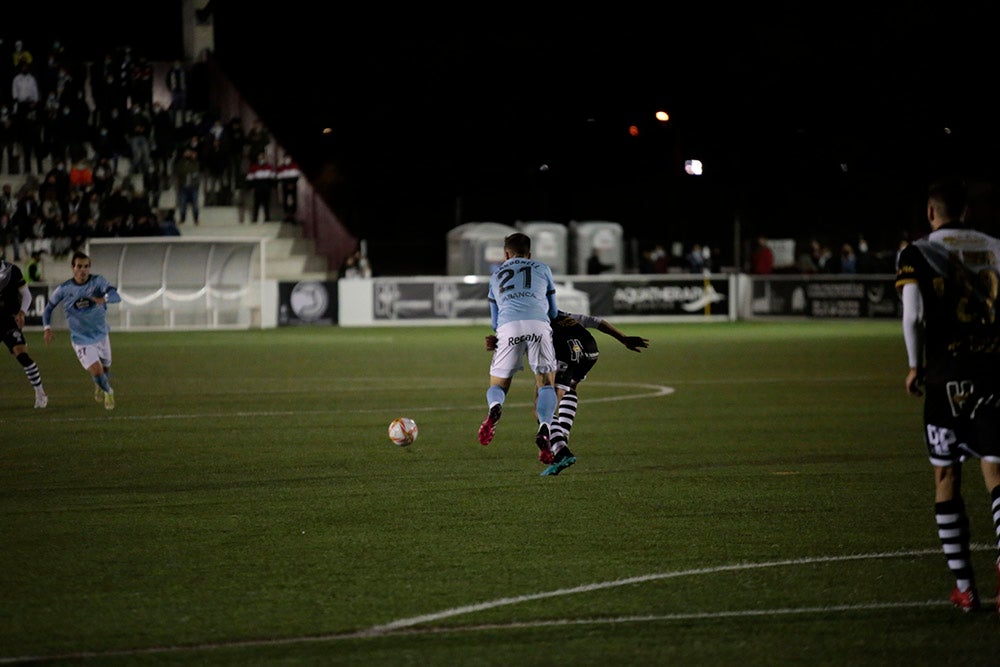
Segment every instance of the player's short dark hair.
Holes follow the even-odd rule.
[[[531,241],[529,236],[519,232],[515,232],[504,238],[504,248],[516,256],[526,256],[530,253],[531,247]]]
[[[933,181],[928,190],[928,199],[938,203],[941,207],[944,214],[949,219],[957,221],[962,217],[968,204],[968,190],[966,182],[961,177],[952,176]]]

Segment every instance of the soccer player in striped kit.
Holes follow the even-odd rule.
[[[935,520],[947,565],[957,582],[949,598],[954,605],[967,613],[981,606],[971,559],[969,521],[961,490],[963,463],[978,458],[990,503],[998,548],[1000,552],[1000,311],[1000,240],[966,226],[967,198],[966,184],[957,178],[934,182],[928,192],[927,213],[931,234],[906,246],[899,254],[895,284],[903,301],[903,331],[909,367],[904,386],[911,396],[924,396],[923,421],[928,458],[935,471]],[[996,571],[1000,577],[1000,557]]]

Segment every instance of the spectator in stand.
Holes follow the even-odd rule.
[[[89,159],[84,157],[75,161],[70,168],[69,177],[70,186],[71,186],[70,194],[90,189],[93,185],[93,172]]]
[[[42,140],[41,151],[44,157],[50,157],[53,164],[59,160],[66,160],[67,146],[64,124],[61,117],[60,108],[53,95],[45,104],[41,115],[42,121],[41,136]]]
[[[29,254],[36,249],[36,243],[44,234],[44,225],[39,208],[29,217],[23,217],[18,220],[19,232],[23,254]]]
[[[89,79],[92,97],[94,104],[89,124],[93,127],[99,127],[105,120],[104,114],[114,105],[111,101],[112,97],[112,89],[116,84],[114,75],[117,70],[113,53],[107,51],[101,61],[95,62],[91,65]]]
[[[40,65],[37,77],[40,91],[43,96],[47,96],[51,93],[58,102],[58,95],[57,90],[60,66],[58,53],[50,49],[44,60]],[[59,46],[57,41],[55,46]]]
[[[32,167],[35,166],[34,172],[40,175],[44,173],[44,162],[42,130],[43,126],[42,112],[37,102],[19,103],[16,121],[16,132],[20,144],[24,173],[29,175],[33,173]],[[31,163],[34,158],[34,165]]]
[[[41,99],[40,87],[37,79],[33,73],[29,64],[22,62],[18,72],[12,79],[11,90],[12,99],[15,113],[21,113],[21,107],[26,106],[30,103],[38,104]]]
[[[690,252],[686,255],[686,259],[689,271],[693,273],[702,273],[705,269],[705,258],[702,244],[696,243],[692,245]]]
[[[43,250],[36,250],[31,253],[31,257],[26,264],[24,276],[27,284],[43,282],[41,260],[42,256],[46,252]]]
[[[61,218],[50,227],[46,227],[46,234],[49,238],[49,249],[53,257],[61,258],[66,256],[71,246],[71,236],[70,225],[67,219]]]
[[[39,190],[39,204],[42,218],[44,219],[46,229],[58,220],[61,220],[64,216],[64,211],[63,204],[59,195],[59,189],[54,175],[50,174],[46,178]],[[43,231],[42,237],[48,235]]]
[[[246,220],[252,208],[253,204],[252,184],[247,178],[249,170],[249,160],[243,157],[240,164],[240,168],[237,174],[234,190],[238,212],[239,223],[243,224]]]
[[[171,175],[172,165],[177,153],[178,131],[169,112],[158,102],[154,102],[151,108],[151,153],[153,164],[161,180],[169,179]]]
[[[14,261],[20,261],[18,243],[19,245],[19,234],[15,224],[11,220],[10,214],[0,211],[0,260],[8,258],[8,250],[10,250],[12,256],[14,256]]]
[[[140,103],[133,103],[128,124],[127,134],[131,157],[130,176],[145,174],[152,166],[151,149],[150,145],[151,119],[144,104]]]
[[[17,138],[16,133],[15,118],[13,113],[8,105],[5,104],[0,107],[0,172],[3,172],[4,164],[4,156],[6,156],[6,173],[12,175],[16,175],[20,173],[20,169],[19,158],[15,150],[15,146]]]
[[[276,176],[285,222],[294,223],[298,205],[298,183],[302,172],[289,154],[284,154],[276,170]]]
[[[839,273],[846,274],[852,274],[857,273],[857,259],[853,247],[850,243],[844,243],[841,248],[839,266]]]
[[[229,188],[236,194],[245,183],[244,177],[248,166],[246,137],[241,118],[237,116],[233,116],[227,125],[227,131],[229,140],[230,163],[228,171],[230,178]]]
[[[166,87],[171,96],[169,111],[174,127],[179,127],[186,121],[187,105],[187,93],[188,85],[186,68],[180,60],[175,60],[165,76]]]
[[[231,193],[225,185],[226,180],[226,171],[229,165],[229,153],[222,137],[209,134],[199,157],[201,162],[204,176],[204,193],[206,205],[220,206],[231,204]]]
[[[186,223],[188,207],[192,210],[194,225],[199,225],[199,197],[202,177],[201,166],[196,148],[187,144],[175,162],[173,171],[177,200],[177,212],[178,224]]]
[[[649,259],[652,264],[652,272],[664,274],[668,272],[670,263],[670,259],[666,250],[662,244],[656,244],[650,254]]]
[[[130,95],[133,106],[140,106],[147,109],[153,103],[154,77],[154,70],[146,55],[140,54],[132,66],[130,72]]]
[[[131,88],[132,80],[132,69],[135,63],[131,46],[125,45],[118,49],[116,61],[118,68],[116,74],[116,78],[120,91],[121,98],[126,103],[121,107],[124,111],[129,107],[132,101],[132,92]]]
[[[16,68],[20,68],[23,63],[29,66],[33,65],[34,59],[32,53],[26,49],[23,40],[16,40],[14,43],[14,49],[12,53],[12,65]]]
[[[139,188],[132,191],[127,214],[125,219],[124,234],[130,236],[158,236],[160,232],[158,219],[150,204],[146,193]]]
[[[613,266],[602,262],[600,258],[598,249],[595,246],[592,251],[587,263],[587,274],[592,275],[599,275],[613,268]]]
[[[268,160],[265,152],[260,152],[249,168],[246,178],[253,191],[253,205],[251,222],[267,222],[271,220],[271,211],[270,207],[275,181],[275,170]],[[260,213],[263,213],[263,219],[260,219]]]
[[[70,214],[75,213],[79,214],[81,210],[85,210],[84,190],[85,189],[72,184],[65,207],[65,215],[68,220]]]
[[[249,131],[246,134],[247,156],[252,164],[261,153],[268,155],[272,139],[270,134],[265,127],[262,121],[259,118],[254,120]]]
[[[113,107],[109,110],[105,124],[109,132],[109,142],[115,152],[112,154],[112,164],[117,172],[120,156],[127,155],[129,148],[129,140],[128,142],[129,131],[127,111],[122,112],[128,107]]]
[[[116,173],[109,157],[101,155],[98,159],[93,169],[92,188],[92,192],[100,198],[102,198],[112,190],[116,181]]]
[[[9,183],[4,183],[0,188],[0,215],[5,213],[9,216],[12,216],[16,210],[18,201],[16,196],[13,194],[12,185]]]
[[[33,227],[35,220],[39,215],[40,207],[36,188],[28,184],[18,192],[16,209],[11,219],[17,229],[17,234],[19,241],[18,246],[15,246],[15,262],[20,259],[19,249],[24,251],[25,256],[32,251]]]
[[[868,244],[864,236],[859,235],[857,247],[857,272],[866,274],[879,272],[878,261],[876,257],[870,252]]]
[[[65,111],[64,116],[65,133],[67,145],[67,159],[71,163],[87,158],[90,152],[87,145],[91,132],[88,119],[90,114],[90,107],[82,97],[78,97],[62,107]]]
[[[774,255],[768,244],[768,239],[764,235],[757,237],[756,246],[751,256],[750,268],[751,274],[765,275],[774,273]]]
[[[373,273],[363,247],[360,245],[355,251],[345,259],[344,265],[340,268],[339,277],[347,279],[356,278],[368,278],[372,277]]]
[[[128,108],[128,99],[124,94],[123,89],[115,74],[109,73],[105,75],[105,80],[99,88],[102,92],[100,98],[95,98],[95,107],[99,112],[99,124],[107,125],[111,129],[124,131],[121,118],[121,111]],[[117,113],[112,112],[117,109]]]
[[[155,166],[149,169],[143,176],[142,182],[148,203],[154,213],[158,215],[162,192],[162,184],[163,180]]]
[[[67,217],[66,226],[66,231],[68,238],[68,248],[66,254],[80,250],[85,246],[86,238],[86,228],[78,210],[71,210]]]
[[[59,160],[53,164],[52,168],[46,174],[45,183],[50,183],[56,190],[58,201],[63,204],[68,201],[71,184],[69,173],[64,160]],[[39,197],[41,198],[43,192],[40,186]]]
[[[110,237],[126,235],[128,219],[131,211],[131,197],[127,194],[122,184],[116,184],[108,195],[101,201],[102,219],[102,235]]]
[[[837,273],[839,270],[839,266],[830,249],[826,244],[814,239],[812,242],[813,254],[813,259],[819,273]]]

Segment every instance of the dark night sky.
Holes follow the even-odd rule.
[[[288,11],[268,24],[277,48],[253,49],[269,37],[241,28],[240,11],[216,10],[216,46],[228,68],[241,60],[266,92],[256,103],[289,145],[299,146],[309,166],[333,159],[351,184],[344,215],[363,237],[383,229],[441,236],[454,225],[459,194],[462,221],[569,220],[602,219],[623,222],[627,234],[645,242],[678,240],[730,244],[732,222],[738,211],[746,234],[807,238],[815,232],[838,243],[863,233],[893,246],[903,230],[921,226],[920,201],[928,179],[955,165],[975,179],[995,179],[995,11],[986,3],[921,3],[911,6],[759,4],[736,10],[713,5],[680,11],[651,5],[559,13],[504,8],[495,14],[400,15],[324,17],[322,9]],[[679,159],[693,156],[703,159],[707,174],[699,180],[683,175]],[[666,108],[673,116],[667,128],[651,119],[656,108]],[[318,130],[333,126],[334,137],[321,142]],[[627,135],[630,123],[641,127],[638,139]]]
[[[997,178],[995,11],[989,2],[837,3],[756,3],[746,7],[628,4],[559,12],[532,6],[479,6],[455,13],[421,5],[399,9],[381,5],[350,8],[291,0],[258,11],[241,2],[213,2],[216,55],[270,128],[313,176],[338,174],[330,193],[335,209],[354,232],[388,255],[425,247],[443,267],[444,234],[460,220],[616,220],[641,243],[680,241],[731,245],[733,218],[739,216],[746,235],[792,236],[804,240],[816,233],[838,243],[862,233],[892,245],[904,230],[921,227],[921,196],[929,178],[955,165],[986,191]],[[143,6],[142,22],[120,41],[167,53],[180,41],[168,38],[171,9],[161,18]],[[702,158],[707,173],[699,179],[683,175],[680,158]],[[666,127],[651,118],[657,107],[670,111],[673,120]],[[637,139],[626,132],[632,123],[641,129]],[[989,203],[980,207],[984,219],[993,216]],[[94,21],[75,15],[73,25]]]

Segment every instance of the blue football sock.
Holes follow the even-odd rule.
[[[499,385],[493,385],[489,387],[486,395],[488,406],[491,406],[496,403],[503,404],[506,396],[506,394]]]
[[[551,424],[557,403],[557,396],[554,386],[544,386],[539,388],[536,406],[538,417],[540,423]]]
[[[94,382],[106,393],[110,393],[112,390],[108,378],[107,374],[102,374],[99,376],[94,377]]]

